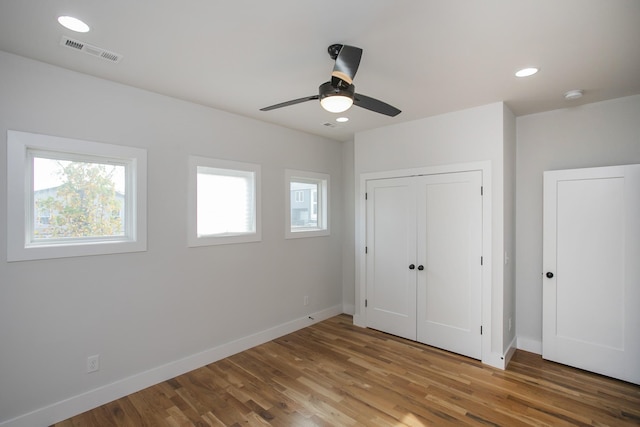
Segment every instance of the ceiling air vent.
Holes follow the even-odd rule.
[[[63,36],[60,42],[60,45],[89,54],[90,55],[112,62],[118,63],[122,59],[122,55],[112,52],[106,50],[86,43]]]
[[[328,122],[326,122],[322,124],[324,125],[324,126],[332,128],[335,128],[336,126],[335,124]]]

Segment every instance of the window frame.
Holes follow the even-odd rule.
[[[330,175],[325,173],[289,169],[285,169],[285,238],[288,239],[314,237],[326,236],[330,235],[329,201],[330,191]],[[291,225],[291,181],[296,182],[308,182],[317,184],[318,191],[317,199],[314,203],[312,196],[308,198],[312,206],[317,203],[317,215],[318,227],[314,228],[309,228],[293,229]]]
[[[189,155],[188,188],[188,247],[195,247],[230,244],[260,242],[262,238],[261,213],[261,166],[257,164],[235,161],[218,159],[200,156]],[[234,233],[214,235],[208,235],[198,236],[197,223],[197,183],[198,167],[203,167],[241,172],[245,173],[248,172],[253,173],[254,179],[254,189],[255,231],[246,233]]]
[[[145,149],[39,134],[9,130],[7,134],[7,162],[8,196],[7,221],[8,226],[7,251],[7,262],[135,252],[147,251],[147,153]],[[71,238],[33,241],[32,237],[35,216],[33,180],[33,158],[47,155],[66,160],[100,163],[114,163],[125,166],[126,174],[125,206],[126,212],[124,236],[87,237]]]

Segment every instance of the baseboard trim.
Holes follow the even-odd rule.
[[[169,379],[267,342],[342,313],[344,307],[340,304],[250,335],[154,368],[55,403],[9,420],[0,422],[0,427],[21,427],[44,426],[53,424],[117,399]]]
[[[517,337],[517,348],[526,351],[542,355],[542,343],[541,341],[525,337]]]
[[[482,363],[493,367],[501,370],[505,370],[505,363],[504,356],[498,353],[492,352],[487,353],[489,354],[484,354],[481,361]]]
[[[364,316],[358,315],[359,314],[354,314],[353,317],[353,324],[356,326],[365,328],[367,327],[365,322],[364,320]]]
[[[353,316],[355,313],[355,305],[351,304],[345,304],[347,303],[343,304],[343,313]]]
[[[517,349],[517,337],[514,336],[514,337],[510,343],[505,354],[504,359],[505,363],[504,364],[504,369],[506,369]]]

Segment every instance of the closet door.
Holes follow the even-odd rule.
[[[419,267],[425,268],[417,271],[417,341],[481,360],[481,348],[482,230],[482,197],[481,193],[482,171],[471,171],[418,177],[417,192],[417,256]]]
[[[367,181],[367,237],[366,272],[367,276],[366,295],[366,312],[367,326],[412,340],[416,339],[416,217],[415,180],[411,178],[398,178]]]
[[[543,273],[543,358],[635,383],[640,385],[640,236],[640,165],[620,166],[544,172]]]

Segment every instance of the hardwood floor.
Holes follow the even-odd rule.
[[[640,425],[640,386],[604,377],[542,360],[538,355],[517,351],[507,370],[503,371],[486,366],[477,361],[375,331],[353,326],[351,316],[341,315],[146,389],[59,423],[55,427],[104,426],[337,426],[350,425],[373,426],[429,426],[466,425],[499,426],[538,425],[561,426],[566,425],[623,426]]]

